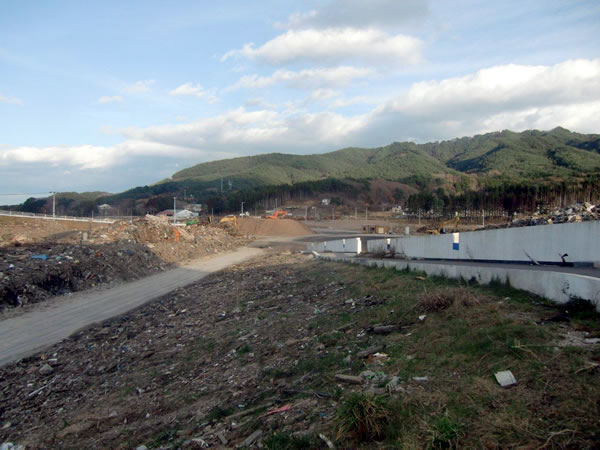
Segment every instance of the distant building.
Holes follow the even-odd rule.
[[[102,216],[105,216],[110,213],[113,208],[111,205],[107,204],[101,204],[103,205],[99,205],[98,208],[99,211]]]
[[[177,210],[176,214],[176,218],[179,219],[186,219],[199,216],[198,212],[193,212],[186,209],[182,209],[184,210]],[[173,217],[174,212],[172,209],[168,209],[160,212],[156,215],[161,216]]]
[[[197,212],[193,212],[186,209],[182,210],[178,210],[176,214],[176,218],[179,219],[188,219],[193,217],[197,217],[199,215]]]
[[[325,198],[321,200],[322,205],[326,206],[330,204],[330,200],[329,198]]]
[[[185,209],[189,210],[190,211],[200,213],[202,210],[202,204],[186,204]]]
[[[402,213],[403,211],[401,206],[400,205],[396,205],[391,208],[391,211],[394,213]]]

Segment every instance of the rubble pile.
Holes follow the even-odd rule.
[[[523,219],[519,218],[513,220],[510,226],[513,227],[566,223],[573,223],[600,219],[600,205],[596,205],[587,202],[583,203],[577,203],[562,209],[555,209],[547,213],[534,213],[531,217]]]
[[[104,283],[136,279],[165,269],[167,265],[145,245],[128,242],[119,242],[96,245],[76,245],[59,243],[33,244],[0,248],[0,310],[8,306],[19,306],[44,300],[49,297],[88,289]]]
[[[568,223],[576,223],[594,220],[600,220],[600,205],[594,205],[588,202],[572,204],[565,208],[557,208],[550,211],[539,211],[531,215],[525,217],[517,216],[507,223],[500,224],[496,223],[487,223],[484,229],[494,229],[503,228],[522,227],[553,224]]]
[[[340,347],[334,337],[322,338],[325,331],[314,324],[330,315],[348,314],[381,302],[374,297],[355,299],[348,304],[348,283],[333,282],[322,285],[314,283],[314,272],[297,270],[300,264],[310,263],[313,270],[324,271],[305,255],[272,255],[267,259],[255,260],[209,276],[196,284],[178,290],[129,314],[90,327],[55,345],[45,352],[0,369],[0,440],[34,447],[125,448],[174,446],[188,448],[252,446],[276,430],[300,436],[330,434],[340,389],[376,389],[385,376],[368,364],[386,355],[360,354],[368,339],[368,331],[357,324],[350,324],[340,331],[348,336],[364,336],[355,343],[351,340]],[[324,380],[320,365],[350,364],[341,361],[355,361],[362,385],[350,384],[335,388],[335,378]],[[246,443],[254,434],[253,443]]]
[[[200,257],[213,254],[238,247],[247,243],[248,239],[238,235],[230,229],[196,223],[186,226],[173,226],[165,219],[149,215],[144,218],[115,223],[106,229],[94,234],[89,242],[96,243],[119,241],[124,241],[144,244],[163,260],[170,263],[179,263]]]
[[[52,296],[66,294],[95,287],[102,284],[133,280],[167,269],[170,265],[232,249],[247,243],[248,239],[232,234],[225,229],[197,224],[185,227],[174,227],[167,222],[151,216],[146,218],[121,222],[97,228],[88,233],[80,230],[69,230],[46,236],[47,242],[39,242],[39,224],[34,221],[22,225],[20,239],[13,238],[10,245],[0,246],[0,311],[6,307],[38,302]],[[29,229],[35,230],[35,238],[28,238]]]

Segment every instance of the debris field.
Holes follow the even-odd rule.
[[[42,448],[185,448],[260,447],[273,448],[382,447],[536,447],[545,446],[591,448],[600,436],[597,420],[600,356],[594,339],[575,348],[556,343],[574,329],[591,339],[598,331],[597,318],[568,322],[540,321],[556,313],[556,309],[518,291],[473,288],[413,274],[321,262],[308,255],[281,253],[233,266],[121,316],[90,326],[39,354],[0,369],[0,442]],[[360,428],[346,412],[365,403],[375,412]],[[510,370],[516,382],[506,389],[499,385],[495,374]]]

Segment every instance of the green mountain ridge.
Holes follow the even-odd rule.
[[[193,181],[203,184],[216,186],[219,179],[234,180],[236,188],[259,185],[289,184],[333,178],[344,179],[381,179],[398,181],[414,177],[436,178],[480,175],[499,176],[516,181],[523,178],[564,177],[600,170],[600,135],[575,133],[560,127],[549,131],[528,130],[519,133],[506,130],[445,141],[422,144],[403,142],[376,148],[347,148],[324,154],[298,155],[275,153],[229,159],[199,164],[175,173],[167,182]]]

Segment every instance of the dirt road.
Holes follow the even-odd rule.
[[[255,248],[242,248],[233,252],[214,257],[201,259],[184,266],[104,291],[78,294],[70,297],[58,297],[47,305],[18,317],[0,322],[0,366],[30,355],[67,337],[77,330],[88,325],[126,312],[162,295],[198,280],[211,273],[262,254],[262,250]]]

